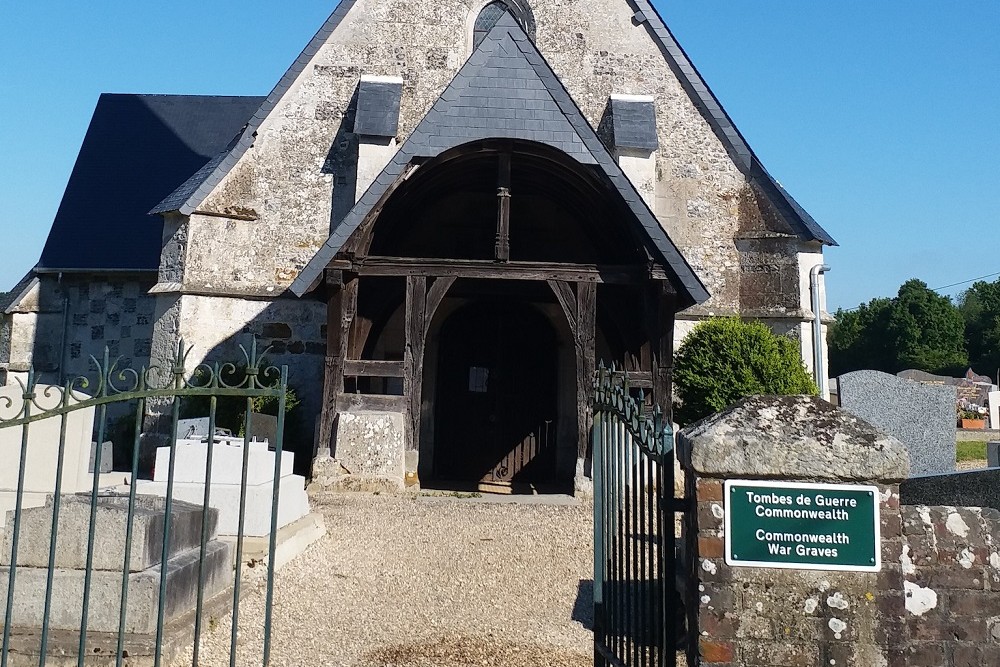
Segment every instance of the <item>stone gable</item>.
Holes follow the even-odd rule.
[[[406,138],[471,54],[472,25],[483,2],[452,0],[430,3],[407,0],[358,0],[260,127],[253,146],[198,208],[224,217],[195,214],[190,219],[183,283],[186,289],[217,294],[273,295],[287,287],[326,239],[333,219],[339,219],[354,203],[357,172],[356,137],[350,132],[352,99],[362,75],[400,76],[404,81],[398,141]],[[611,93],[652,95],[655,100],[658,136],[653,211],[714,297],[694,311],[730,315],[751,307],[758,315],[802,317],[795,253],[810,249],[798,237],[783,233],[766,201],[762,203],[670,68],[658,43],[644,24],[635,25],[629,2],[538,0],[531,5],[537,24],[537,45],[593,127],[598,127]],[[778,276],[764,276],[771,303],[742,303],[762,279],[756,265],[779,266]],[[749,230],[770,231],[765,248],[754,238],[733,243],[739,233]],[[783,261],[755,262],[760,254],[779,256]],[[234,208],[252,213],[245,217],[225,217]]]

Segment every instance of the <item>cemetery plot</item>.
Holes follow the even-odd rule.
[[[869,486],[728,480],[725,484],[726,520],[725,540],[727,565],[738,566],[830,570],[875,571],[880,570],[880,540],[878,514],[878,487]]]

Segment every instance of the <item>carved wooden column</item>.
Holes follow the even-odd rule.
[[[499,262],[508,262],[510,258],[510,249],[509,234],[510,230],[511,166],[511,156],[510,152],[499,155],[498,186],[497,194],[498,198],[498,214],[495,250],[495,259]]]
[[[422,402],[423,365],[426,330],[425,314],[427,295],[427,279],[423,276],[407,276],[406,281],[405,312],[404,392],[408,402],[407,449],[416,450],[419,446],[420,425]]]
[[[665,281],[653,281],[646,294],[646,323],[651,353],[652,399],[654,405],[660,408],[667,419],[672,419],[672,385],[673,341],[676,301],[675,296]]]
[[[333,450],[333,440],[334,426],[337,414],[337,401],[344,388],[344,362],[347,357],[347,349],[350,337],[350,330],[357,308],[357,300],[359,279],[355,276],[347,278],[339,271],[330,271],[327,275],[327,284],[330,294],[327,304],[327,345],[324,374],[323,402],[315,454]]]
[[[589,282],[577,282],[576,287],[576,320],[575,336],[577,379],[578,445],[578,457],[586,461],[590,440],[590,430],[592,422],[592,404],[593,377],[596,369],[596,300],[597,284]]]

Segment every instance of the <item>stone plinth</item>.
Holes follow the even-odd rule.
[[[239,530],[241,485],[243,462],[243,438],[218,437],[213,446],[210,506],[218,510],[218,531],[223,536],[236,536]],[[244,533],[246,537],[262,537],[270,534],[275,452],[269,450],[268,442],[249,442]],[[201,506],[204,501],[208,443],[199,440],[183,439],[178,441],[176,447],[173,498]],[[278,525],[279,529],[307,515],[309,510],[304,477],[292,473],[294,453],[282,452],[279,486]],[[137,482],[138,493],[165,498],[168,483],[170,448],[157,448],[154,480]]]
[[[336,491],[396,491],[404,488],[406,465],[404,414],[399,412],[353,412],[343,411],[338,415],[334,452],[321,451],[313,463],[313,482],[310,486],[310,492]]]
[[[844,374],[839,379],[841,407],[869,422],[879,429],[901,441],[907,448],[910,458],[910,475],[922,475],[951,472],[955,470],[956,441],[955,434],[955,418],[956,390],[954,386],[924,384],[877,371],[864,370]]]

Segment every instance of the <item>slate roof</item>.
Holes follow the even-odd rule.
[[[353,130],[356,135],[392,138],[397,136],[403,83],[401,78],[393,80],[386,77],[379,78],[362,76],[358,89],[357,106]]]
[[[254,142],[257,130],[315,55],[354,6],[357,0],[341,0],[337,7],[266,98],[262,100],[236,141],[226,150],[215,156],[210,164],[206,164],[203,169],[193,176],[180,188],[165,198],[151,210],[152,215],[176,211],[184,215],[192,214],[213,189],[236,164]]]
[[[449,149],[475,140],[493,138],[515,138],[543,143],[563,151],[579,162],[599,169],[619,193],[650,241],[650,249],[662,265],[675,279],[674,283],[683,300],[699,303],[708,299],[708,293],[635,188],[608,152],[545,60],[511,15],[505,14],[482,42],[387,166],[353,208],[333,230],[330,237],[292,284],[291,291],[299,295],[305,294],[350,236],[403,173],[407,165],[416,157],[435,157]]]
[[[645,25],[660,45],[663,55],[691,98],[713,129],[738,167],[773,199],[776,207],[805,238],[831,245],[839,245],[784,189],[764,168],[706,83],[667,27],[649,0],[628,0],[636,10],[634,17],[637,22]],[[257,129],[328,38],[340,24],[357,0],[341,0],[339,5],[261,105],[238,140],[229,151],[217,157],[213,164],[195,176],[180,190],[172,194],[153,209],[152,213],[178,212],[189,216],[252,145]]]
[[[715,132],[731,157],[744,174],[758,184],[772,199],[774,204],[786,219],[807,238],[832,246],[839,245],[833,238],[766,170],[673,35],[649,0],[629,0],[637,9],[634,17],[638,23],[645,24],[658,41],[669,64],[687,92]]]
[[[652,97],[643,99],[612,95],[610,102],[611,114],[611,125],[614,146],[621,148],[631,148],[652,151],[658,149],[658,136],[656,130],[655,106]]]
[[[225,150],[264,98],[248,97],[106,94],[100,97],[41,256],[36,271],[77,271],[82,270],[157,271],[162,240],[162,218],[149,216],[149,209],[205,164],[212,157]]]
[[[29,271],[26,275],[21,278],[18,283],[11,287],[9,292],[4,293],[0,291],[0,314],[9,314],[9,310],[16,305],[28,291],[35,277],[33,271]]]

